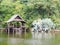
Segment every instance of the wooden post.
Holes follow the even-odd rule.
[[[22,23],[22,27],[24,31],[26,37],[26,32],[25,25],[26,24]]]
[[[22,29],[18,28],[19,32],[19,37],[21,37],[21,30]]]
[[[17,22],[16,24],[15,30],[16,32],[16,38],[17,36]]]
[[[14,36],[14,23],[13,25],[13,38]]]
[[[7,23],[8,27],[8,38],[9,36],[10,31],[9,33],[10,29],[9,30],[10,26],[9,28],[10,23]]]
[[[16,33],[16,38],[18,33],[18,32],[17,28],[18,30],[17,26],[17,22],[16,21],[16,25],[15,29]]]
[[[25,36],[26,34],[26,29],[24,29],[25,31]],[[25,28],[25,27],[24,26],[24,28]]]
[[[1,38],[2,36],[2,28],[0,28],[1,32]]]

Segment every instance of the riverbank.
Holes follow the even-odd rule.
[[[55,33],[60,33],[60,30],[56,29],[57,30],[52,30],[48,32]]]

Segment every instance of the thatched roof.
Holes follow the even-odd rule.
[[[18,21],[26,23],[25,22],[19,15],[18,15],[14,15],[6,22],[8,23],[14,21]]]

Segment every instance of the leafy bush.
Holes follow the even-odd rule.
[[[40,19],[33,21],[32,26],[33,30],[44,30],[42,29],[46,30],[44,29],[48,30],[55,29],[55,25],[51,19],[47,18],[43,19],[42,20]]]
[[[54,29],[55,27],[55,25],[51,19],[47,18],[43,19],[42,20],[42,28],[48,28],[50,31],[50,29]]]

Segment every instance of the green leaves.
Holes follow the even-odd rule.
[[[0,0],[0,17],[1,19],[0,20],[2,20],[2,22],[7,20],[14,14],[19,14],[26,22],[27,20],[27,25],[30,25],[33,20],[40,18],[50,18],[56,23],[60,23],[59,18],[60,20],[60,0]],[[57,22],[57,20],[58,20],[58,21]]]

